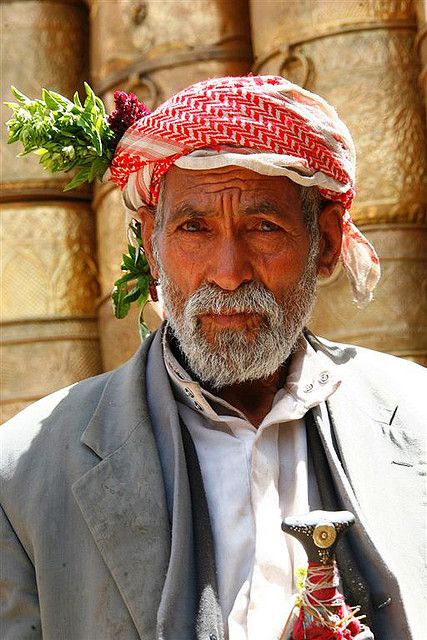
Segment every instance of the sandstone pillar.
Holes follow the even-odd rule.
[[[62,190],[69,178],[62,176],[49,176],[39,166],[35,156],[16,159],[18,145],[6,145],[6,131],[3,127],[1,200],[2,204],[1,307],[3,325],[1,350],[2,372],[1,419],[5,420],[29,403],[59,388],[101,371],[96,312],[97,285],[95,251],[95,230],[88,191],[64,194]],[[31,97],[39,97],[42,86],[56,90],[70,97],[87,77],[87,10],[83,2],[40,2],[29,1],[2,2],[2,100],[14,100],[7,87],[14,85]],[[2,123],[9,119],[11,111],[3,106]]]

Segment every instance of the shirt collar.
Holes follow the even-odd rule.
[[[337,366],[322,351],[315,351],[302,334],[292,355],[287,377],[283,388],[278,391],[274,400],[272,408],[268,416],[270,422],[274,421],[274,414],[280,411],[280,406],[285,398],[293,402],[295,418],[304,416],[307,411],[323,402],[335,392],[341,382]],[[174,355],[169,342],[167,329],[165,329],[162,338],[164,361],[176,399],[202,415],[216,421],[222,416],[229,415],[246,419],[242,413],[224,400],[203,388],[198,382],[193,380]]]
[[[195,382],[173,354],[168,338],[167,326],[163,333],[162,341],[165,366],[170,379],[175,398],[179,401],[185,404],[197,412],[213,420],[218,420],[220,415],[235,415],[245,419],[244,415],[224,400],[212,394],[201,386],[196,380]]]

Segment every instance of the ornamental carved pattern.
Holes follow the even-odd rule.
[[[354,137],[358,156],[357,175],[358,192],[352,214],[358,224],[390,222],[425,222],[427,197],[427,143],[424,106],[418,84],[419,68],[414,57],[415,30],[407,28],[393,29],[379,28],[322,37],[297,46],[291,51],[298,57],[286,64],[286,73],[290,80],[301,83],[301,61],[308,61],[307,88],[319,93],[335,106]],[[279,58],[270,60],[262,71],[276,74],[281,63]]]
[[[96,300],[99,292],[96,275],[94,223],[90,209],[84,204],[53,204],[11,205],[4,207],[1,233],[3,246],[1,258],[3,320],[12,320],[41,317],[92,316],[96,315]]]
[[[420,226],[389,225],[378,225],[373,229],[364,231],[379,253],[382,272],[382,276],[375,292],[374,299],[365,309],[358,309],[351,301],[351,293],[346,276],[341,268],[327,281],[320,282],[318,299],[311,327],[313,331],[339,341],[353,343],[391,353],[412,359],[422,364],[427,364],[427,349],[425,329],[425,319],[427,315],[427,280],[425,276],[425,248],[427,237],[426,229]]]
[[[310,43],[298,49],[315,62],[311,88],[324,96],[334,105],[349,128],[355,140],[358,158],[357,172],[358,194],[355,202],[354,217],[359,224],[390,221],[397,222],[421,222],[426,220],[427,182],[425,168],[427,164],[427,141],[424,120],[424,110],[417,82],[418,69],[413,58],[414,32],[404,30],[386,31],[381,30],[332,37]],[[349,48],[352,53],[351,57],[344,55]]]
[[[179,12],[171,12],[170,4],[153,0],[142,2],[119,1],[115,3],[92,0],[91,4],[92,26],[92,76],[95,87],[105,100],[108,109],[113,108],[112,90],[117,88],[135,92],[151,109],[189,84],[212,76],[238,75],[249,72],[251,64],[251,49],[248,5],[244,0],[201,0],[196,3],[186,0],[180,1]],[[243,57],[237,59],[218,56],[214,51],[202,60],[198,58],[201,50],[222,48],[243,51]],[[151,67],[149,71],[140,73],[130,70],[134,64]],[[113,80],[118,73],[119,79]]]
[[[171,11],[170,3],[153,0],[142,2],[130,2],[126,0],[119,0],[113,3],[100,0],[91,0],[93,73],[95,81],[109,74],[113,70],[130,63],[137,57],[155,58],[171,50],[178,51],[226,39],[249,37],[249,16],[246,1],[236,0],[232,3],[227,0],[198,0],[197,4],[189,0],[180,0],[179,11]]]
[[[33,334],[31,343],[25,341],[3,345],[1,349],[2,367],[2,403],[0,407],[0,421],[3,422],[30,403],[49,393],[82,379],[98,374],[102,371],[99,343],[97,338],[86,339],[83,332],[81,338],[70,339],[58,337],[54,340],[38,340]]]
[[[252,32],[255,56],[259,57],[278,45],[304,41],[310,38],[342,31],[346,29],[365,27],[372,25],[385,26],[395,23],[412,23],[415,27],[416,19],[413,0],[365,0],[361,2],[357,0],[345,0],[345,2],[337,2],[333,0],[290,0],[282,3],[276,0],[250,0],[251,14],[253,28]]]

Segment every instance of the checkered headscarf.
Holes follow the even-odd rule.
[[[352,286],[356,302],[361,305],[369,301],[380,274],[378,257],[372,246],[352,222],[349,212],[355,193],[355,149],[350,133],[333,108],[320,97],[278,76],[249,76],[216,78],[195,84],[183,90],[131,126],[120,141],[110,167],[110,178],[122,188],[126,206],[135,212],[142,204],[153,204],[157,202],[161,178],[173,164],[186,169],[208,169],[230,165],[242,166],[265,175],[285,176],[303,186],[317,186],[324,199],[341,202],[344,206],[342,260]]]

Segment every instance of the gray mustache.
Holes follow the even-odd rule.
[[[184,314],[188,319],[203,313],[216,314],[235,312],[236,313],[256,313],[268,315],[270,317],[280,312],[280,308],[272,293],[266,289],[263,285],[257,282],[244,283],[235,291],[231,292],[227,292],[214,284],[205,283],[189,298],[186,304]]]

